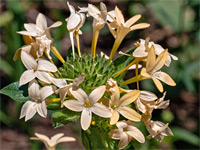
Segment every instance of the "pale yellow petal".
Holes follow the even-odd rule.
[[[137,15],[136,15],[132,17],[128,20],[126,21],[125,26],[130,27],[131,26],[141,18],[141,15],[139,14]]]
[[[34,57],[29,54],[23,51],[21,51],[21,59],[24,65],[27,69],[32,70],[33,69],[34,71],[37,67],[37,63],[35,59],[33,58]]]
[[[33,104],[30,104],[26,112],[25,121],[26,121],[32,118],[36,113],[36,103],[34,102],[31,103]]]
[[[23,105],[21,109],[20,118],[18,119],[20,119],[24,117],[25,117],[27,110],[32,103],[32,101],[26,101]]]
[[[150,73],[152,70],[153,72],[153,70],[155,67],[156,58],[155,47],[154,46],[150,46],[152,47],[150,48],[147,56],[146,67],[147,72]]]
[[[62,22],[60,21],[58,21],[54,23],[49,27],[47,28],[51,29],[49,28],[54,28],[58,27],[62,25]]]
[[[64,137],[60,138],[57,142],[57,144],[60,143],[67,142],[71,142],[76,141],[76,139],[72,137]]]
[[[134,25],[131,27],[131,31],[135,30],[142,29],[146,28],[150,26],[150,24],[146,23],[141,23]]]
[[[113,139],[118,140],[122,137],[120,136],[123,136],[123,132],[119,132],[121,131],[118,129],[114,129],[112,130],[107,134]]]
[[[50,141],[53,142],[57,142],[60,138],[64,136],[64,133],[59,133],[51,137]]]
[[[114,88],[114,92],[111,96],[111,100],[113,105],[115,105],[119,102],[120,96],[120,91],[118,86],[116,85]]]
[[[35,75],[38,79],[47,83],[52,83],[52,77],[49,73],[42,71],[37,71],[34,73]]]
[[[129,125],[128,130],[126,133],[131,136],[138,141],[138,142],[143,143],[145,142],[145,138],[141,131],[135,127],[134,126],[130,126]]]
[[[163,92],[163,87],[161,83],[158,79],[152,78],[153,81],[157,88],[160,92]]]
[[[124,24],[125,20],[124,21],[124,17],[122,13],[116,5],[115,10],[116,19],[119,25],[122,24]]]
[[[36,133],[35,134],[40,140],[44,141],[49,142],[49,138],[46,136],[42,134]]]
[[[118,145],[118,148],[121,149],[125,148],[129,143],[129,140],[127,139],[129,139],[127,134],[125,133],[124,132],[121,136],[121,138]]]
[[[37,104],[37,109],[36,109],[39,115],[42,117],[46,118],[47,116],[47,110],[45,101],[44,101],[41,103]]]
[[[28,86],[28,91],[29,95],[32,100],[36,100],[40,99],[39,86],[38,82],[34,79],[34,80],[31,81]]]
[[[56,89],[55,90],[55,86],[45,86],[41,88],[39,94],[40,92],[40,96],[41,100],[43,100],[54,93]]]
[[[146,68],[142,68],[141,73],[142,76],[146,78],[151,78],[151,76],[147,73]]]
[[[121,107],[119,113],[120,111],[120,114],[124,116],[126,118],[130,120],[138,122],[141,121],[141,115],[136,112],[136,111],[131,108],[127,107]]]
[[[165,63],[168,56],[168,50],[167,49],[161,53],[157,58],[155,64],[154,62],[154,66],[153,70],[156,71],[161,69]]]
[[[141,91],[140,96],[139,96],[142,100],[149,101],[153,101],[157,99],[158,98],[154,93],[147,91]]]
[[[24,26],[27,31],[30,32],[37,34],[38,31],[36,25],[32,23],[31,23],[26,24],[25,22]]]
[[[112,115],[110,119],[110,125],[112,125],[116,124],[119,119],[119,113],[118,112],[114,110],[113,112],[112,110]]]
[[[159,72],[154,73],[154,78],[158,79],[171,86],[176,86],[176,83],[174,81],[167,73],[159,71]]]
[[[69,32],[71,32],[77,28],[81,21],[81,19],[79,15],[75,13],[73,13],[73,15],[72,13],[68,19],[67,26],[67,30],[68,28]]]
[[[22,35],[33,36],[34,37],[38,35],[37,33],[28,31],[18,31],[17,33]]]
[[[138,90],[134,90],[130,92],[129,92],[123,96],[121,98],[119,101],[119,106],[123,106],[128,105],[136,100],[140,94],[140,91]]]

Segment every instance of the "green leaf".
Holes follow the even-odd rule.
[[[200,141],[197,135],[194,134],[184,129],[182,129],[177,127],[173,127],[175,128],[171,128],[172,131],[174,135],[174,138],[178,139],[176,140],[180,140],[180,139],[185,141],[189,143],[194,145],[199,146]]]
[[[57,110],[61,108],[61,103],[59,102],[52,102],[54,103],[50,103],[46,105],[48,110]]]
[[[52,120],[54,129],[55,128],[62,126],[69,123],[74,122],[80,119],[80,113],[75,112],[68,109],[63,109],[58,111],[57,111],[52,114]]]
[[[100,128],[96,126],[92,126],[92,124],[89,129],[85,131],[82,130],[82,142],[85,147],[85,149],[98,149],[107,150],[114,149],[118,149],[117,144],[117,142],[109,137],[108,133],[107,131],[103,129],[103,127]]]
[[[26,85],[19,87],[19,82],[16,82],[12,83],[0,90],[0,94],[3,94],[8,96],[12,99],[19,102],[24,102],[30,99],[28,95],[28,90],[27,92],[28,88],[27,85]]]

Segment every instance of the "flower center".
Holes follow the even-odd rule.
[[[118,107],[115,105],[111,106],[112,109],[114,110]]]
[[[87,108],[91,107],[91,105],[90,101],[86,99],[84,103],[84,107],[88,107]]]

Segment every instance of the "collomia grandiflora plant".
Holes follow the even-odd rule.
[[[136,122],[144,122],[139,125],[144,125],[149,133],[147,139],[154,138],[159,141],[163,140],[164,136],[172,136],[173,134],[167,124],[157,121],[152,120],[152,113],[154,109],[163,109],[167,108],[169,104],[169,100],[164,100],[166,94],[160,81],[172,86],[176,85],[173,79],[166,73],[160,70],[165,65],[169,67],[172,59],[177,60],[178,58],[168,52],[168,50],[153,42],[148,37],[144,40],[140,39],[135,45],[135,47],[126,53],[120,52],[121,56],[113,60],[113,57],[127,34],[133,30],[144,29],[150,26],[148,23],[136,23],[141,17],[141,15],[136,15],[125,21],[124,16],[117,6],[111,11],[107,11],[105,3],[100,3],[100,9],[91,4],[76,11],[73,6],[67,3],[71,14],[66,20],[72,47],[68,52],[67,59],[63,59],[53,43],[53,39],[50,33],[50,29],[58,27],[63,24],[59,21],[48,27],[46,19],[44,15],[40,13],[36,19],[36,24],[30,23],[24,25],[26,30],[17,32],[22,35],[26,45],[17,50],[13,60],[15,60],[19,57],[27,70],[21,76],[18,82],[13,83],[2,89],[1,93],[8,95],[14,100],[24,103],[21,109],[20,119],[25,118],[25,122],[34,117],[37,112],[40,116],[46,118],[49,110],[53,111],[52,116],[53,127],[56,128],[75,121],[80,121],[82,142],[86,149],[132,149],[135,142],[145,143],[145,138],[143,134],[134,124]],[[81,53],[81,48],[79,44],[79,37],[82,33],[81,28],[84,24],[86,17],[93,17],[93,36],[91,44],[91,54],[85,54]],[[107,25],[115,40],[109,56],[96,54],[97,43],[100,31]],[[140,89],[139,82],[148,79],[152,79],[155,85],[160,92],[165,94],[160,98],[150,91]],[[127,70],[131,68],[135,70],[135,76],[125,81],[123,79]],[[57,68],[52,60],[51,54],[57,57],[63,64],[61,67]],[[136,83],[137,89],[128,89],[127,84]],[[74,47],[74,39],[77,43],[77,48]]]

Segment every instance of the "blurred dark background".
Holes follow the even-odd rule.
[[[163,68],[177,83],[176,87],[163,86],[167,92],[166,99],[170,99],[170,106],[165,110],[155,110],[153,113],[153,120],[159,120],[165,123],[169,122],[174,135],[173,137],[165,137],[162,143],[158,142],[154,139],[150,140],[146,140],[145,144],[139,144],[135,141],[135,148],[144,150],[153,149],[199,149],[199,114],[200,110],[199,99],[199,82],[200,78],[199,65],[200,65],[199,54],[200,31],[199,26],[199,16],[200,0],[148,0],[138,1],[128,0],[124,1],[110,0],[102,0],[106,5],[109,11],[114,9],[116,5],[120,8],[126,20],[132,16],[138,14],[142,14],[142,19],[138,22],[146,22],[152,24],[148,29],[134,31],[128,34],[118,50],[125,51],[133,47],[135,42],[142,38],[150,37],[155,43],[160,44],[165,48],[169,48],[169,52],[177,56],[180,60],[172,62],[169,68],[165,67]],[[70,15],[66,1],[62,0],[48,0],[40,1],[18,0],[0,0],[0,62],[1,88],[19,79],[22,73],[25,69],[20,60],[13,62],[13,57],[16,50],[24,45],[22,37],[15,32],[24,30],[23,23],[35,23],[35,19],[39,12],[43,13],[46,17],[49,25],[56,21],[62,21],[64,25],[51,31],[54,43],[65,59],[67,51],[71,45],[66,25],[65,19]],[[60,132],[64,132],[66,136],[73,136],[77,138],[77,142],[74,143],[60,144],[57,149],[83,149],[80,137],[80,127],[78,123],[73,123],[54,130],[52,126],[50,116],[46,119],[40,117],[36,117],[25,123],[23,119],[19,120],[20,111],[22,104],[17,103],[5,96],[1,94],[0,117],[1,124],[0,133],[0,149],[5,150],[7,149],[12,150],[26,150],[31,149],[36,150],[44,148],[42,142],[29,141],[29,137],[35,132],[41,133],[50,136]],[[83,33],[80,37],[80,44],[82,52],[90,53],[90,49],[92,37],[92,18],[87,18],[86,22],[82,28]],[[98,54],[100,50],[109,55],[114,41],[114,39],[106,26],[100,33],[97,48]],[[69,1],[78,11],[78,6],[82,7],[86,7],[89,2],[99,7],[100,0],[89,0],[87,1]],[[158,95],[162,96],[156,89],[152,81],[148,80],[141,83],[141,88],[152,91]],[[129,71],[128,78],[133,76],[133,72]],[[144,135],[148,135],[147,131],[141,128]],[[59,62],[54,57],[54,62],[59,66]]]

